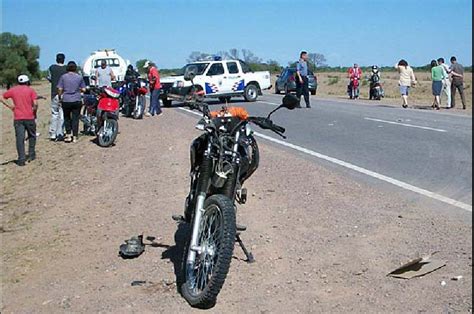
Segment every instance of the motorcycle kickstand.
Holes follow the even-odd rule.
[[[247,258],[246,262],[250,264],[250,263],[254,263],[255,261],[254,257],[252,253],[248,251],[243,242],[240,236],[240,234],[236,234],[236,241],[240,246]]]

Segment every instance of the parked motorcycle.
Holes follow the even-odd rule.
[[[351,79],[347,89],[347,92],[351,100],[352,99],[356,99],[358,98],[360,93],[359,86],[359,78],[355,77]]]
[[[237,241],[246,255],[249,262],[253,261],[253,255],[247,250],[240,237],[240,233],[247,228],[236,225],[236,203],[245,204],[247,197],[247,191],[242,185],[255,172],[259,163],[259,148],[250,126],[252,123],[263,129],[270,130],[284,138],[285,129],[273,123],[270,117],[273,112],[282,108],[293,110],[298,105],[298,99],[292,95],[286,95],[283,99],[283,103],[266,117],[250,117],[244,108],[232,107],[223,107],[222,111],[210,112],[208,105],[201,100],[202,96],[197,91],[194,97],[189,94],[184,100],[186,105],[204,115],[195,128],[205,132],[193,141],[191,148],[191,180],[189,194],[186,198],[184,216],[172,216],[175,220],[189,227],[183,256],[181,293],[191,306],[201,308],[210,308],[214,306],[229,269],[235,244]],[[192,81],[197,70],[190,66],[185,72],[185,80]]]
[[[140,78],[130,81],[125,84],[125,92],[123,98],[123,104],[122,113],[127,117],[132,117],[135,119],[142,119],[144,114],[146,103],[146,95],[148,91],[147,86],[147,80]]]
[[[380,81],[380,77],[379,73],[378,68],[377,66],[372,66],[372,73],[369,79],[369,99],[372,100],[372,99],[379,100],[384,97],[384,91],[382,85]]]
[[[84,125],[83,133],[96,136],[98,145],[102,147],[107,147],[113,145],[118,133],[118,121],[119,101],[120,93],[116,90],[110,87],[99,87],[89,86],[84,96],[84,107],[81,119]]]

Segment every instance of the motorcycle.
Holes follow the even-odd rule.
[[[123,105],[122,112],[124,116],[128,117],[132,117],[135,119],[142,119],[144,114],[146,103],[146,95],[148,91],[147,86],[147,80],[140,78],[127,82],[125,86],[125,93],[123,99]]]
[[[384,97],[384,91],[380,81],[380,76],[375,73],[370,77],[369,82],[369,100],[375,99],[376,100],[382,100],[380,99]]]
[[[266,117],[250,117],[244,108],[234,107],[224,107],[219,111],[211,112],[207,104],[202,101],[202,94],[198,92],[189,94],[183,99],[186,106],[202,113],[203,117],[195,127],[205,133],[192,141],[191,152],[190,190],[185,203],[184,216],[176,215],[172,218],[187,227],[187,232],[183,255],[182,278],[179,283],[181,293],[191,306],[206,309],[214,306],[229,270],[234,248],[236,242],[240,245],[249,263],[254,261],[252,253],[248,251],[242,241],[240,235],[247,227],[236,225],[236,204],[246,204],[247,190],[242,185],[258,169],[259,159],[259,149],[250,125],[254,124],[263,129],[270,130],[284,138],[285,129],[273,123],[270,117],[276,111],[282,108],[293,110],[298,104],[298,99],[292,95],[286,95],[281,105],[274,110]],[[188,67],[184,78],[194,85],[193,80],[198,68]]]
[[[358,77],[354,77],[350,79],[350,82],[347,88],[347,92],[351,100],[352,99],[357,99],[359,96],[360,91],[359,90],[359,79]]]
[[[98,145],[102,147],[110,147],[114,142],[118,133],[118,121],[119,101],[120,93],[116,90],[110,87],[99,87],[89,86],[84,96],[84,107],[81,119],[84,125],[83,134],[96,136]]]

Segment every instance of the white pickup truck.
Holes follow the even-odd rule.
[[[258,96],[262,94],[262,90],[271,89],[270,73],[266,71],[252,72],[247,64],[240,60],[210,60],[208,61],[199,61],[188,64],[182,70],[182,74],[188,66],[196,66],[198,70],[194,79],[194,83],[198,90],[202,90],[206,98],[217,98],[222,102],[229,101],[231,97],[236,97],[243,96],[247,102],[253,102],[257,100]],[[161,96],[164,106],[170,106],[173,99],[179,99],[183,95],[177,95],[173,92],[179,89],[191,86],[191,82],[185,81],[182,75],[165,77],[161,78],[162,91]]]

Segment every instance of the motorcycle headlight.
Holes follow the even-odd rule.
[[[173,87],[177,88],[181,88],[184,87],[184,82],[182,81],[176,81],[173,83]]]
[[[246,136],[250,136],[253,132],[252,128],[251,128],[250,124],[246,124],[245,129]]]

